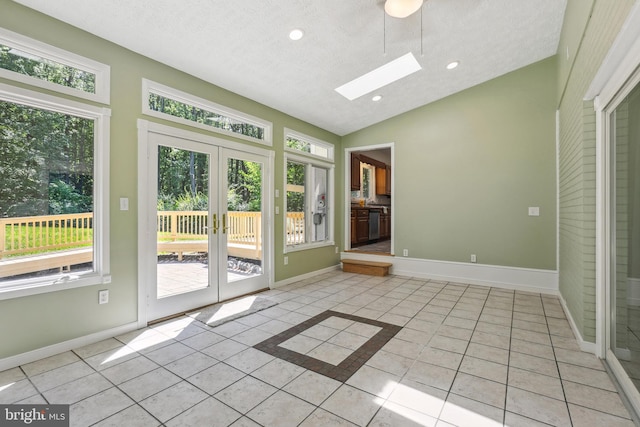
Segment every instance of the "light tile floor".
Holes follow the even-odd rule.
[[[630,416],[598,358],[580,351],[558,300],[553,296],[392,276],[380,278],[335,271],[261,294],[280,303],[275,307],[211,328],[186,316],[5,371],[0,373],[0,403],[63,403],[71,405],[71,426],[126,426],[377,426],[633,426]],[[335,380],[253,348],[257,344],[329,309],[400,326],[401,330],[344,383]],[[340,360],[370,339],[370,325],[346,322],[342,317],[331,317],[286,343],[291,348],[329,360]]]

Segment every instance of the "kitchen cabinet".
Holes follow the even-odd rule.
[[[376,167],[376,195],[391,195],[391,167],[388,165],[384,165],[384,167]]]
[[[380,216],[380,240],[389,239],[391,236],[391,213],[387,210],[382,212]]]
[[[360,162],[360,158],[358,154],[351,153],[351,191],[359,191],[361,187]]]
[[[350,229],[351,239],[351,243],[352,245],[357,243],[357,235],[356,231],[357,227],[357,220],[356,211],[352,209],[351,212],[350,222],[351,224]]]
[[[368,209],[356,209],[356,243],[365,243],[369,241],[369,213]]]

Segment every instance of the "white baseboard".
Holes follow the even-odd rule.
[[[585,352],[589,352],[595,354],[597,348],[596,343],[585,341],[577,327],[575,322],[569,310],[565,300],[561,294],[559,294],[559,298],[564,312],[567,318],[576,339],[581,350]]]
[[[627,280],[627,304],[634,306],[640,306],[640,278],[633,278],[629,277]]]
[[[24,353],[8,357],[0,360],[0,372],[9,369],[48,357],[94,343],[119,335],[138,329],[137,322],[133,322],[118,327],[102,331],[55,344]]]
[[[340,265],[333,266],[307,273],[297,276],[286,279],[279,281],[273,283],[272,289],[275,289],[302,280],[316,276],[322,274],[340,269]]]
[[[558,294],[558,271],[544,270],[466,263],[399,257],[393,257],[368,254],[361,254],[353,252],[343,252],[341,258],[387,262],[392,263],[391,274],[405,276],[477,285],[490,286],[509,289],[556,295]]]

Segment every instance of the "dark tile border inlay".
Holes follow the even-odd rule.
[[[399,326],[348,314],[327,310],[287,330],[253,346],[257,349],[289,362],[339,381],[344,382],[348,379],[391,339],[403,328]],[[383,328],[379,332],[363,344],[339,364],[335,365],[314,358],[279,346],[278,345],[331,317],[338,317]]]

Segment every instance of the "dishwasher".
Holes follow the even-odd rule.
[[[373,210],[369,212],[369,240],[378,240],[380,236],[380,211],[373,211]]]

